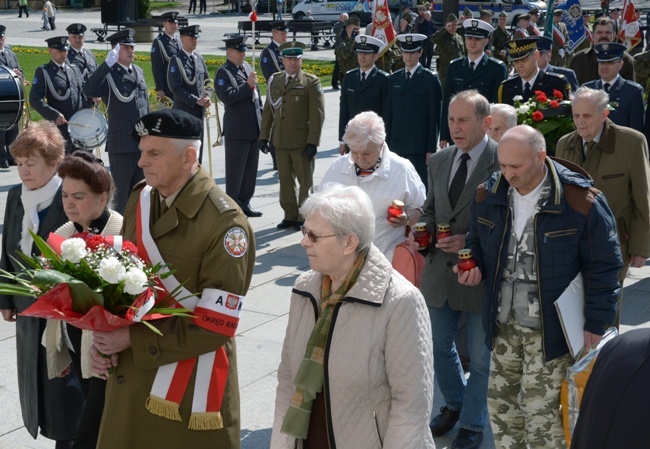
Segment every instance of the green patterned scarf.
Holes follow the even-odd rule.
[[[302,361],[294,382],[296,389],[288,410],[284,418],[281,431],[298,439],[305,439],[307,436],[313,403],[316,395],[322,391],[324,380],[324,359],[325,347],[330,328],[333,310],[336,304],[344,297],[351,287],[355,284],[365,262],[366,254],[359,255],[344,281],[335,292],[331,294],[331,279],[327,275],[322,278],[320,313],[306,347],[305,355]]]

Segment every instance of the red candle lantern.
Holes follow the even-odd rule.
[[[422,222],[419,222],[414,225],[413,230],[414,239],[418,244],[421,248],[427,248],[429,245],[431,236],[428,230],[427,231],[426,223]]]
[[[387,210],[387,220],[390,220],[390,218],[397,218],[403,213],[404,209],[404,204],[402,201],[398,200],[394,200]]]
[[[457,265],[461,273],[468,271],[477,266],[477,261],[472,255],[471,249],[463,249],[458,252],[458,261]]]
[[[436,240],[438,241],[441,239],[452,236],[453,234],[450,225],[446,223],[441,223],[437,225]]]

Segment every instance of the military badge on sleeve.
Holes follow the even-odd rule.
[[[224,238],[224,246],[227,252],[232,256],[238,258],[243,256],[247,252],[248,242],[247,237],[245,232],[242,228],[238,227],[232,227],[226,234]]]

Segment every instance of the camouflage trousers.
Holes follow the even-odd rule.
[[[488,412],[497,449],[529,449],[567,449],[562,423],[560,408],[560,394],[561,384],[571,360],[569,354],[545,363],[543,358],[541,330],[524,327],[511,315],[507,322],[498,328],[495,338],[495,347],[493,351],[488,390]]]

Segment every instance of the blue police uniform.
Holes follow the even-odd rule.
[[[576,91],[578,89],[579,85],[575,72],[571,69],[562,67],[554,66],[549,63],[544,71],[548,73],[558,74],[559,75],[563,75],[571,85],[572,91]]]
[[[339,141],[341,141],[348,122],[358,114],[365,111],[373,111],[383,118],[383,106],[386,88],[389,76],[386,72],[382,71],[375,67],[373,68],[362,83],[361,78],[362,74],[360,69],[356,69],[348,71],[343,80],[341,88],[339,122]]]
[[[284,67],[278,45],[273,40],[269,45],[264,48],[260,56],[259,65],[262,71],[264,78],[268,81],[271,75],[284,70]]]
[[[168,84],[167,76],[170,59],[177,55],[181,47],[176,37],[172,37],[164,32],[154,39],[151,49],[151,55],[152,73],[154,78],[155,88],[156,91],[164,91],[166,95],[173,100],[173,93]]]

